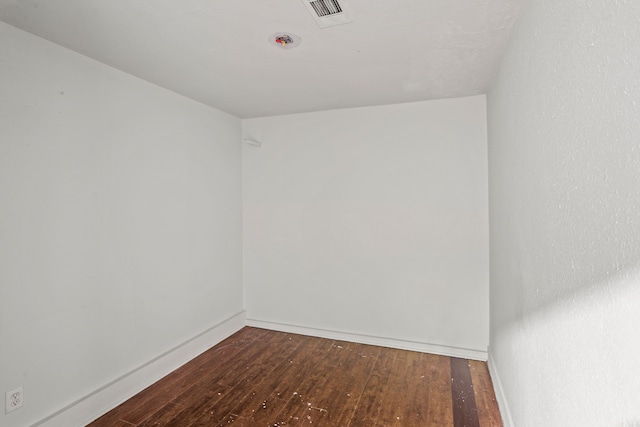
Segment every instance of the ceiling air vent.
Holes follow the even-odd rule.
[[[347,23],[353,21],[347,16],[347,12],[345,9],[344,0],[341,4],[338,0],[302,0],[320,27],[323,28]]]
[[[316,13],[318,17],[322,17],[335,14],[342,12],[342,8],[338,2],[334,0],[317,0],[315,1],[311,1],[310,3]]]

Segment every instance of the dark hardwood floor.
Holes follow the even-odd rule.
[[[434,426],[477,427],[502,426],[487,365],[482,362],[285,333],[246,327],[93,422],[90,427],[173,426],[187,427],[206,426],[341,426]]]

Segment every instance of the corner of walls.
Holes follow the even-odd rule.
[[[486,98],[481,96],[250,119],[243,121],[245,137],[262,141],[262,148],[243,144],[243,238],[245,302],[248,317],[257,321],[312,329],[335,336],[336,331],[361,340],[392,342],[404,347],[439,348],[437,352],[450,354],[453,349],[472,349],[473,358],[486,359],[489,331],[489,299]]]
[[[498,370],[494,362],[494,359],[491,352],[491,348],[489,348],[487,364],[493,385],[500,413],[504,427],[516,427],[513,421],[509,404]]]

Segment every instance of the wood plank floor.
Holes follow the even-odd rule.
[[[187,427],[206,426],[341,426],[430,426],[483,427],[502,426],[487,365],[482,362],[285,333],[246,327],[93,422],[90,427],[173,426]]]

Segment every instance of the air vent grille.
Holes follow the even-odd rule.
[[[315,1],[310,1],[310,3],[316,13],[319,17],[323,17],[337,14],[342,12],[342,9],[340,5],[337,0],[317,0]]]
[[[352,22],[349,0],[301,0],[305,5],[313,19],[314,19],[320,28],[324,28],[347,23]]]

